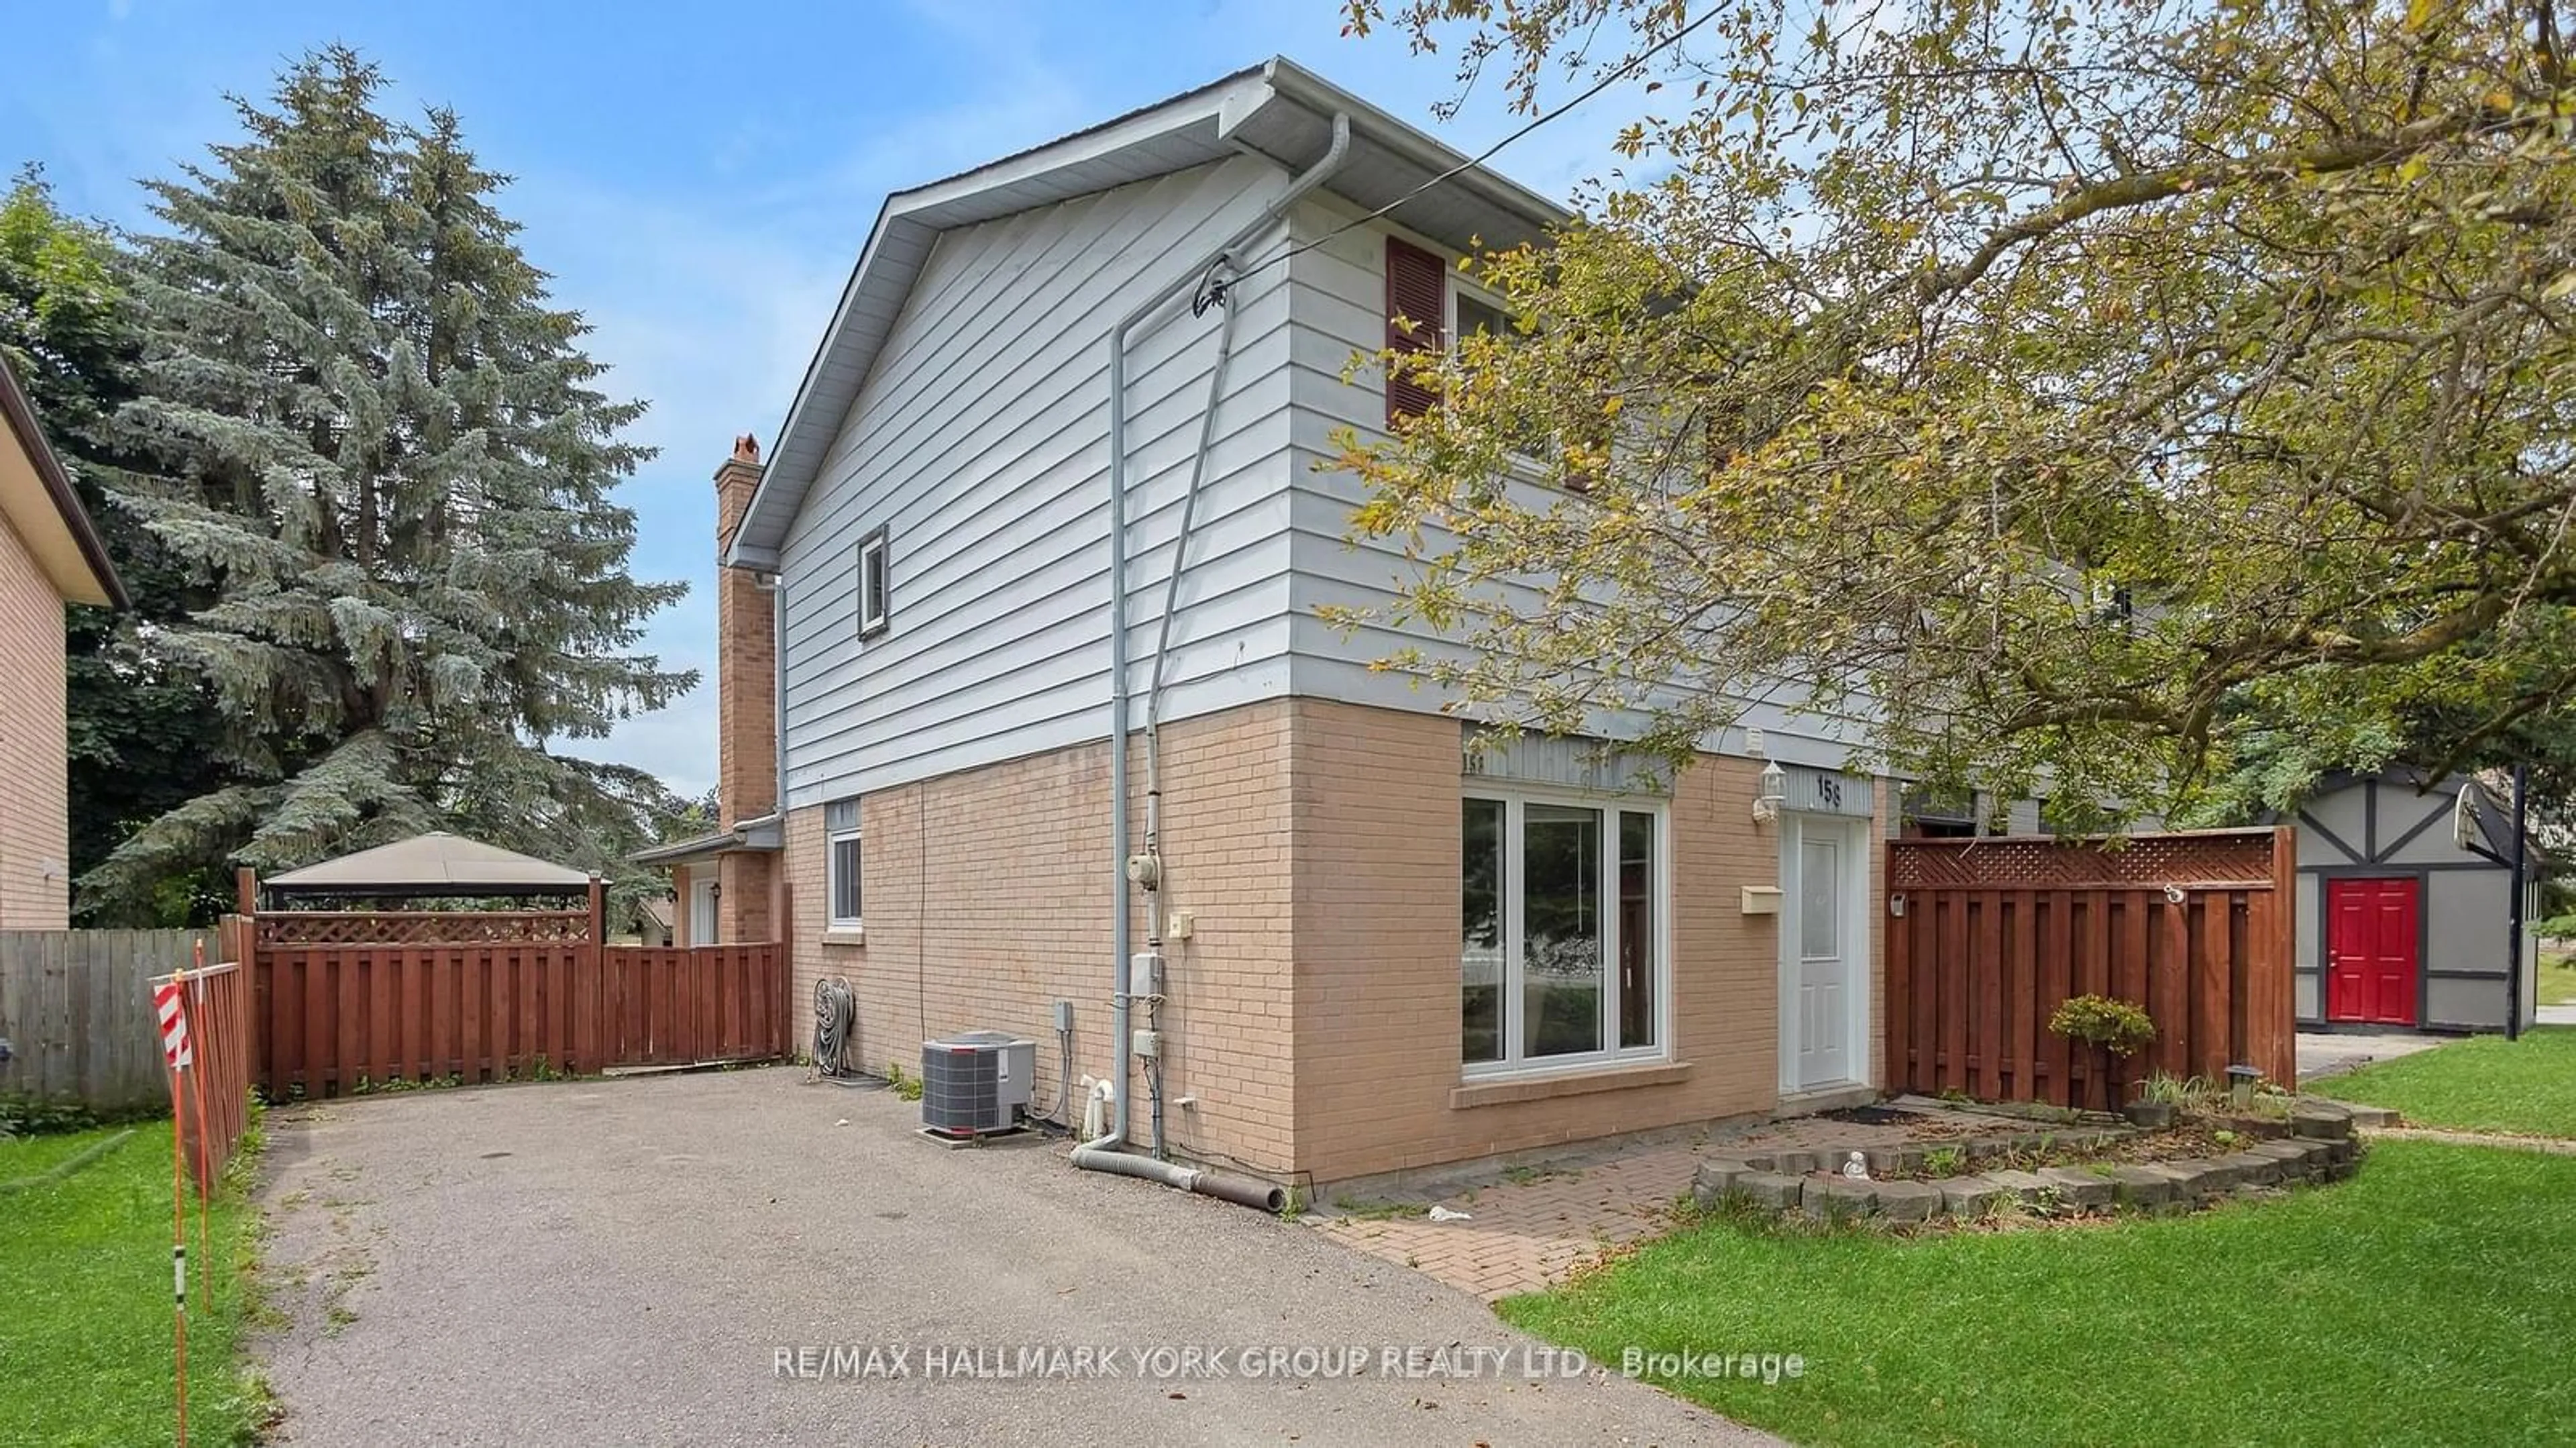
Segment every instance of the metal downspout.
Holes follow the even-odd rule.
[[[1347,113],[1335,113],[1329,150],[1253,220],[1201,262],[1187,269],[1121,320],[1109,338],[1109,543],[1111,675],[1110,767],[1113,859],[1113,1026],[1115,1062],[1113,1123],[1107,1134],[1075,1149],[1071,1158],[1077,1167],[1143,1176],[1186,1190],[1207,1190],[1210,1182],[1233,1188],[1243,1184],[1175,1164],[1121,1155],[1131,1124],[1134,1045],[1132,1033],[1133,977],[1131,907],[1126,869],[1130,852],[1128,762],[1129,651],[1127,643],[1126,546],[1128,470],[1125,432],[1127,356],[1132,335],[1234,252],[1274,224],[1297,201],[1339,169],[1349,150],[1350,122]],[[1284,1204],[1284,1197],[1273,1189],[1264,1199]]]
[[[1230,263],[1220,260],[1199,295],[1212,295],[1221,317],[1200,433],[1183,502],[1175,542],[1175,555],[1166,584],[1150,666],[1145,727],[1146,774],[1144,855],[1158,862],[1150,892],[1154,901],[1147,922],[1147,955],[1159,959],[1163,943],[1160,899],[1169,882],[1160,863],[1161,782],[1159,736],[1160,711],[1173,619],[1194,525],[1196,505],[1214,438],[1236,321]],[[1156,1160],[1168,1159],[1161,1063],[1158,1056],[1145,1063],[1151,1110],[1151,1151]],[[1160,995],[1150,984],[1145,996],[1148,1029],[1159,1030]]]

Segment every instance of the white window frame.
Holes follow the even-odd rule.
[[[883,634],[890,626],[891,604],[891,584],[888,528],[881,525],[863,537],[858,546],[857,607],[859,636],[865,640]],[[871,588],[871,569],[876,574],[876,586]]]
[[[827,926],[832,931],[851,931],[863,929],[865,852],[862,826],[857,820],[856,801],[850,801],[853,822],[845,827],[827,829],[825,886]],[[840,873],[840,846],[845,842],[859,844],[859,877],[856,882],[860,895],[861,914],[846,916],[838,913],[842,895]]]
[[[1673,1059],[1673,842],[1669,801],[1655,798],[1480,780],[1462,792],[1461,799],[1503,803],[1501,937],[1503,947],[1500,1034],[1506,1053],[1501,1061],[1464,1062],[1462,1044],[1453,1032],[1452,1045],[1461,1052],[1462,1078],[1473,1080],[1550,1076]],[[1520,845],[1528,804],[1587,808],[1602,813],[1602,918],[1602,1040],[1614,1041],[1620,1014],[1617,900],[1619,812],[1647,814],[1653,820],[1654,868],[1649,888],[1654,910],[1654,1045],[1642,1047],[1618,1047],[1531,1059],[1518,1055],[1522,1042],[1525,863]]]

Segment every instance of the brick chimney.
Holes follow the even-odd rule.
[[[776,808],[775,648],[772,601],[751,570],[719,567],[717,587],[719,658],[719,827],[730,829],[742,820],[765,816]],[[733,540],[761,476],[757,441],[747,434],[736,439],[732,455],[713,475],[717,498],[717,551],[720,558]]]
[[[752,570],[726,567],[717,567],[719,731],[719,827],[730,830],[742,821],[767,816],[777,808],[776,647],[772,598]],[[726,943],[778,939],[772,924],[776,861],[773,853],[735,851],[719,861],[718,939]],[[736,439],[731,457],[713,474],[717,500],[717,552],[720,560],[742,522],[762,473],[756,439],[746,434]]]

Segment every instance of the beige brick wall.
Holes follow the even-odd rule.
[[[1759,765],[1710,755],[1682,777],[1672,805],[1674,1079],[1578,1094],[1464,1105],[1458,1051],[1460,731],[1455,720],[1300,698],[1178,723],[1166,732],[1163,912],[1192,911],[1193,937],[1167,944],[1167,1083],[1169,1133],[1177,1154],[1327,1182],[1773,1109],[1777,1103],[1777,918],[1742,914],[1741,886],[1778,883],[1778,832],[1748,821]],[[1075,1077],[1101,1074],[1110,1060],[1107,746],[1096,743],[901,787],[863,798],[865,943],[826,942],[823,809],[793,811],[786,842],[795,1036],[808,1039],[812,985],[826,973],[850,977],[859,999],[858,1061],[873,1073],[895,1060],[914,1070],[921,1039],[973,1027],[1013,1031],[1039,1041],[1038,1105],[1051,1110],[1059,1077],[1051,1002],[1075,1003]],[[1872,969],[1870,1079],[1878,1079],[1878,973]],[[1137,839],[1142,844],[1142,744],[1133,770]],[[1134,1099],[1136,1138],[1148,1132],[1142,1084]],[[1134,918],[1139,949],[1149,925],[1141,895]]]
[[[1452,719],[1304,700],[1297,775],[1298,1092],[1301,1167],[1323,1181],[1417,1168],[1606,1135],[1770,1110],[1777,1101],[1778,973],[1775,918],[1741,913],[1741,886],[1778,883],[1777,834],[1748,821],[1759,765],[1710,755],[1681,777],[1670,809],[1674,847],[1672,1059],[1688,1070],[1657,1084],[1489,1104],[1452,1104],[1459,1085],[1459,819],[1463,782],[1459,726]]]
[[[35,560],[6,522],[0,522],[0,657],[10,661],[0,677],[0,929],[66,929],[69,909],[64,604]]]
[[[857,1061],[873,1073],[896,1061],[913,1070],[922,1039],[978,1027],[1015,1032],[1039,1042],[1036,1105],[1051,1114],[1061,1078],[1051,1004],[1071,1000],[1075,1019],[1071,1125],[1081,1119],[1081,1075],[1104,1075],[1111,1064],[1111,894],[1114,871],[1108,832],[1108,747],[1100,742],[895,788],[862,798],[864,944],[827,941],[823,809],[792,811],[786,835],[795,1034],[809,1040],[812,986],[824,974],[848,976],[858,995]],[[1291,707],[1273,702],[1176,724],[1165,730],[1164,911],[1195,911],[1193,938],[1166,944],[1166,1135],[1176,1153],[1281,1174],[1292,1169],[1288,775]],[[1141,738],[1130,761],[1136,841],[1142,848],[1144,770]],[[1132,1101],[1134,1139],[1147,1140],[1149,1115],[1140,1072]],[[1139,950],[1150,924],[1141,895],[1132,919]]]
[[[736,851],[719,856],[715,864],[718,881],[717,914],[717,941],[724,944],[777,940],[772,920],[774,855],[766,852]]]

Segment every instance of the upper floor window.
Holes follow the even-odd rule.
[[[887,528],[881,525],[860,542],[858,556],[858,612],[860,637],[867,638],[884,632],[890,624],[890,566]]]
[[[1457,339],[1476,334],[1505,335],[1513,329],[1510,314],[1496,298],[1466,284],[1440,255],[1391,236],[1386,241],[1388,348],[1401,352],[1443,351]],[[1579,492],[1589,490],[1591,476],[1561,467],[1550,477],[1550,461],[1565,453],[1543,429],[1526,430],[1510,449],[1517,464],[1529,477]],[[1438,395],[1415,379],[1389,377],[1386,389],[1387,421],[1391,428],[1398,417],[1419,417],[1438,402]],[[1607,447],[1606,425],[1595,449]]]

